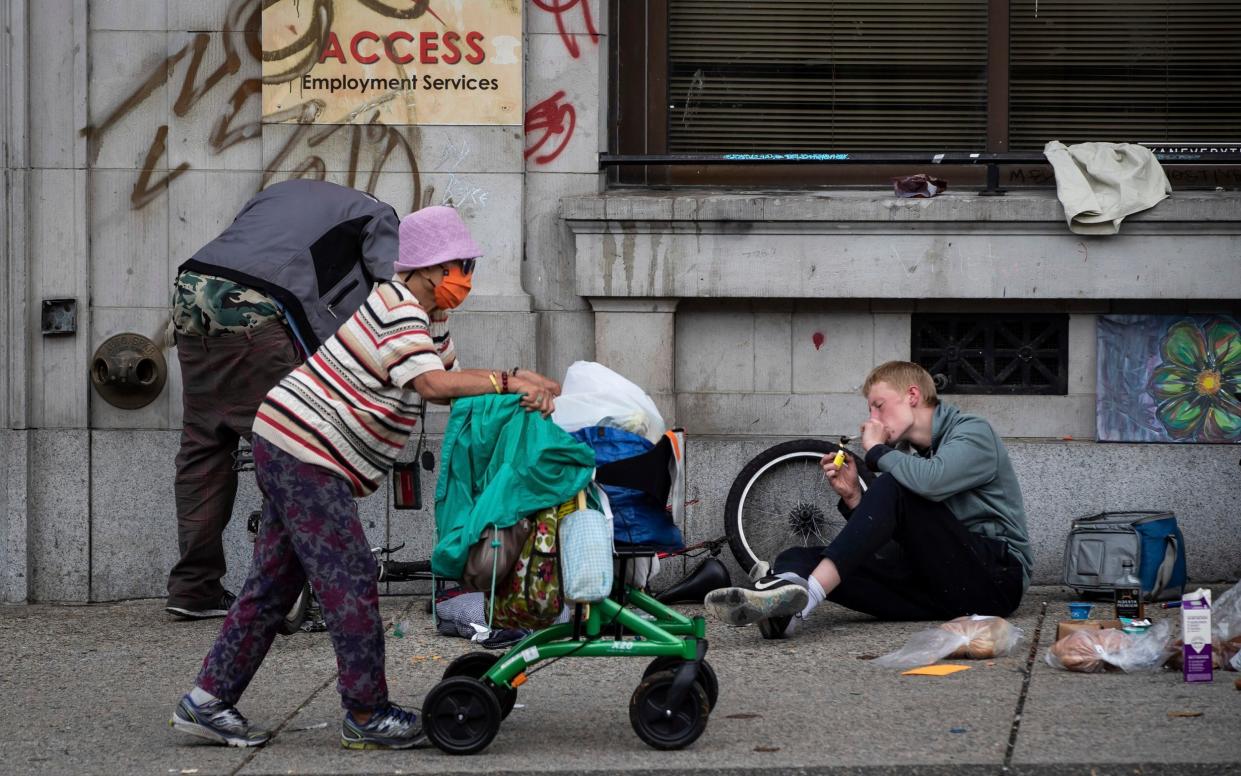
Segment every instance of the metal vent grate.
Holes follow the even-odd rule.
[[[927,369],[935,378],[940,392],[951,394],[1034,395],[1065,395],[1067,391],[1068,339],[1068,314],[933,314],[919,313],[912,316],[912,360]]]

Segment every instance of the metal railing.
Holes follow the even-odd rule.
[[[999,196],[1007,192],[1000,188],[1000,167],[1006,165],[1049,164],[1044,154],[1036,151],[1016,152],[986,152],[947,151],[943,152],[825,152],[689,154],[599,154],[600,168],[645,165],[676,165],[699,166],[770,164],[913,165],[986,165],[986,184],[977,194],[984,196]],[[1241,144],[1143,144],[1152,150],[1157,161],[1164,165],[1227,166],[1241,166]]]

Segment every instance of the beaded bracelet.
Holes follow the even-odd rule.
[[[509,374],[505,372],[501,372],[502,393],[506,394],[509,393],[508,384]]]

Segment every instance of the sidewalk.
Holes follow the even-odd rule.
[[[469,758],[453,758],[432,749],[407,752],[355,752],[339,749],[340,710],[334,684],[334,660],[326,633],[280,637],[239,708],[249,717],[278,731],[263,749],[241,750],[201,744],[166,727],[177,697],[188,689],[221,621],[174,622],[155,600],[84,606],[33,605],[0,608],[0,696],[3,700],[0,771],[5,773],[140,774],[589,773],[952,774],[1210,774],[1241,773],[1241,692],[1234,688],[1235,673],[1218,673],[1211,685],[1185,685],[1178,673],[1080,675],[1050,669],[1042,660],[1068,599],[1061,588],[1034,588],[1013,621],[1027,633],[1013,658],[968,662],[972,669],[944,678],[902,676],[857,658],[893,650],[925,624],[879,623],[826,604],[797,639],[764,643],[755,631],[709,623],[710,659],[720,678],[720,698],[704,736],[686,751],[660,753],[645,746],[629,728],[628,701],[646,663],[640,659],[566,659],[535,675],[519,691],[517,706],[488,750]],[[419,597],[383,598],[384,617],[413,620],[412,634],[388,640],[388,676],[393,699],[416,707],[451,659],[469,650],[467,641],[434,636]],[[1169,716],[1174,712],[1199,712],[1202,716]]]

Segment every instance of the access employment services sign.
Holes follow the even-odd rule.
[[[522,31],[521,0],[274,0],[262,10],[263,70],[263,122],[287,122],[333,124],[377,122],[388,125],[518,125],[522,123]]]

